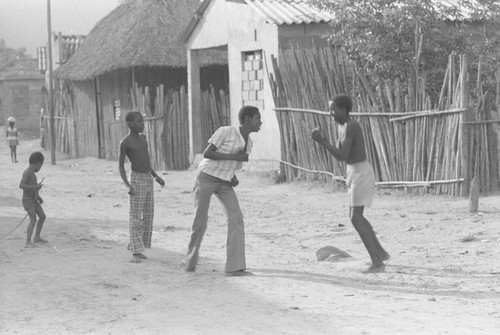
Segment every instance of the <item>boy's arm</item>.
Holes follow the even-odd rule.
[[[312,132],[312,136],[311,134],[312,139],[321,145],[331,153],[337,160],[341,161],[345,161],[348,157],[353,141],[353,132],[348,125],[346,128],[345,140],[341,143],[340,148],[338,148],[330,143],[326,138],[320,128],[315,128]]]
[[[162,186],[163,188],[165,185],[165,181],[159,176],[158,175],[152,168],[151,171],[151,175],[155,178],[156,182]]]
[[[126,154],[126,145],[127,145],[125,140],[122,140],[120,144],[119,166],[119,170],[122,180],[130,190],[131,186],[127,178],[124,166]]]
[[[206,148],[203,154],[203,157],[208,159],[217,160],[232,160],[242,162],[247,162],[248,160],[248,153],[243,150],[236,154],[228,154],[217,152],[217,148],[215,145],[211,143]]]
[[[232,178],[231,182],[230,183],[232,187],[236,187],[239,183],[239,181],[236,175],[235,174]]]
[[[35,184],[33,185],[29,184],[29,181],[30,177],[29,173],[24,172],[22,176],[22,178],[18,187],[24,190],[39,190],[42,188],[42,184],[40,183]]]

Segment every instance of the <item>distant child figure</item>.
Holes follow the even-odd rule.
[[[151,247],[154,211],[154,192],[153,177],[162,187],[166,184],[163,179],[157,175],[155,171],[151,169],[150,157],[148,149],[148,144],[145,137],[142,133],[144,129],[144,121],[141,112],[129,112],[126,116],[126,122],[129,129],[129,134],[120,142],[119,170],[122,180],[129,189],[130,201],[130,209],[129,213],[130,219],[130,242],[127,249],[131,251],[133,256],[131,262],[138,263],[147,258],[143,253],[144,250]],[[127,156],[131,164],[130,183],[127,178],[124,166],[125,160]]]
[[[34,243],[47,243],[47,240],[41,238],[40,235],[46,216],[42,207],[43,200],[38,191],[42,188],[43,184],[37,182],[37,178],[35,173],[40,171],[44,161],[44,155],[40,152],[33,152],[29,158],[29,166],[23,173],[19,186],[23,190],[22,203],[30,218],[30,222],[27,231],[26,248],[35,247]],[[31,238],[36,223],[36,231],[32,243]],[[38,223],[37,220],[37,215],[38,217]]]
[[[321,129],[315,128],[312,132],[311,138],[325,148],[338,160],[346,162],[348,195],[349,195],[350,217],[352,224],[358,233],[368,252],[373,264],[365,271],[370,273],[381,272],[385,269],[384,261],[389,259],[389,255],[381,246],[375,234],[371,225],[363,215],[364,207],[371,205],[375,189],[375,179],[373,170],[367,159],[365,148],[363,133],[359,123],[352,119],[349,114],[352,108],[352,102],[349,96],[343,95],[339,95],[334,98],[330,105],[331,111],[336,122],[343,127],[338,145],[338,147],[329,143],[325,137]]]
[[[14,126],[15,124],[15,118],[11,116],[7,120],[9,125],[7,128],[6,135],[8,144],[10,148],[11,154],[11,158],[13,163],[17,163],[17,145],[19,144],[18,131],[16,127]]]

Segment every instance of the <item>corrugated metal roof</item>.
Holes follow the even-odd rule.
[[[63,64],[66,63],[69,59],[73,55],[83,42],[84,41],[86,36],[82,35],[63,35],[61,36],[62,42],[62,59],[59,61]],[[60,36],[56,35],[56,39]]]
[[[333,19],[333,15],[325,11],[321,11],[314,7],[308,4],[306,0],[243,0],[252,8],[265,18],[268,23],[280,25],[287,24],[304,24],[324,22],[328,22]]]

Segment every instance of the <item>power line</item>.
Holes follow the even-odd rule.
[[[83,23],[87,31],[91,29],[89,27],[88,25],[76,4],[75,0],[72,0],[71,2],[76,11]]]

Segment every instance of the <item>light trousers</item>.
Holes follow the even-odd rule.
[[[228,229],[226,248],[226,260],[225,271],[229,272],[246,269],[245,250],[245,240],[243,216],[239,204],[236,194],[230,182],[214,177],[203,172],[198,172],[195,188],[195,217],[193,222],[190,240],[188,247],[188,256],[189,260],[196,262],[198,258],[200,246],[205,232],[207,228],[208,214],[211,196],[214,194],[219,198],[224,208],[227,217]]]

